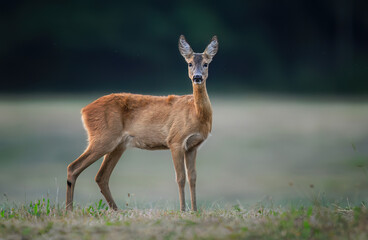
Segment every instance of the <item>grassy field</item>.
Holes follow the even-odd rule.
[[[178,211],[161,209],[128,209],[115,212],[108,210],[101,201],[87,207],[76,209],[72,212],[67,213],[58,207],[50,205],[48,200],[43,199],[32,203],[14,208],[6,208],[0,212],[0,239],[368,239],[368,212],[365,205],[352,208],[343,208],[336,206],[324,207],[317,204],[307,207],[288,207],[266,207],[261,204],[246,209],[239,205],[235,205],[230,208],[223,208],[201,209],[197,212],[187,212],[183,213]]]
[[[145,151],[134,149],[126,151],[112,174],[110,187],[117,204],[122,210],[116,213],[104,210],[98,202],[102,197],[94,180],[101,161],[94,164],[82,173],[77,182],[75,199],[77,210],[72,214],[65,215],[63,210],[65,202],[66,166],[81,154],[86,146],[86,136],[80,120],[80,109],[97,96],[70,96],[9,96],[0,98],[0,207],[1,211],[0,238],[13,239],[28,238],[50,239],[53,234],[59,238],[69,239],[74,236],[87,239],[109,239],[113,236],[166,239],[177,238],[231,238],[268,239],[293,238],[320,239],[328,237],[335,231],[341,231],[342,238],[362,239],[366,237],[367,213],[364,205],[368,198],[368,99],[343,99],[274,97],[270,96],[211,96],[214,112],[212,135],[199,152],[197,160],[197,194],[200,213],[178,213],[178,197],[170,151]],[[49,212],[41,201],[35,213],[35,206],[40,198],[50,199]],[[187,188],[186,195],[188,201],[189,193]]]

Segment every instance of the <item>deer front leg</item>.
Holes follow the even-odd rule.
[[[171,150],[174,166],[176,174],[176,180],[179,188],[180,208],[181,211],[185,211],[185,195],[184,191],[186,175],[185,176],[184,157],[184,150],[179,147],[172,147]]]
[[[191,202],[191,210],[193,211],[197,211],[196,200],[196,157],[197,149],[192,149],[186,152],[185,153],[185,162],[187,171],[189,186],[190,184]]]

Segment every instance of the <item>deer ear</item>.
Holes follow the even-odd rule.
[[[181,54],[186,60],[190,58],[193,55],[193,51],[189,44],[187,42],[184,36],[182,34],[179,39],[179,50]]]
[[[218,43],[217,36],[213,36],[212,40],[211,41],[207,47],[206,48],[204,52],[204,54],[206,54],[211,60],[214,57],[218,50]]]

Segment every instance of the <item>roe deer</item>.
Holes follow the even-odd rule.
[[[113,170],[126,148],[131,147],[150,150],[165,149],[171,150],[176,176],[176,180],[179,188],[180,206],[181,211],[185,211],[185,204],[184,187],[187,173],[191,196],[191,209],[196,212],[196,168],[195,168],[197,148],[208,137],[212,127],[212,110],[206,87],[206,80],[208,76],[208,67],[218,49],[218,41],[215,35],[203,53],[194,53],[182,34],[179,40],[179,51],[188,64],[189,77],[192,82],[193,94],[181,96],[171,95],[166,97],[121,93],[106,95],[89,104],[81,110],[83,123],[88,135],[89,144],[84,153],[67,167],[66,210],[73,210],[73,197],[76,180],[81,172],[101,157],[105,156],[95,179],[110,208],[117,210],[117,206],[112,197],[109,187],[109,179]]]

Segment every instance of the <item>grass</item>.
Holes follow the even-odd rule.
[[[197,212],[181,212],[173,210],[128,208],[114,212],[108,209],[102,200],[85,207],[78,207],[72,212],[65,212],[63,207],[50,203],[50,199],[40,199],[29,204],[10,207],[3,203],[0,212],[0,239],[368,239],[368,211],[364,203],[355,207],[340,207],[336,205],[323,206],[317,203],[309,206],[269,207],[259,204],[246,208],[239,204],[222,208],[213,207],[201,209]]]

